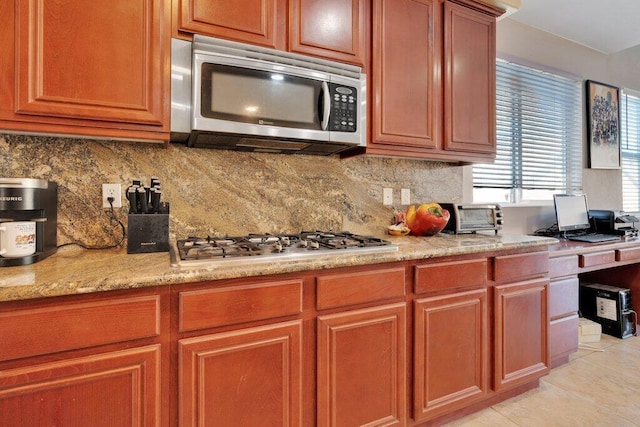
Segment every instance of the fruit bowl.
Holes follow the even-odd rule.
[[[401,224],[389,225],[387,231],[389,235],[398,236],[405,236],[409,234],[411,230],[403,223],[399,223]]]

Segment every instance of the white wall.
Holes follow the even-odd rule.
[[[520,60],[524,63],[562,73],[577,76],[585,80],[594,80],[640,92],[640,47],[628,49],[617,54],[607,55],[586,47],[525,25],[507,18],[499,21],[497,25],[497,49],[498,55]],[[597,209],[622,209],[622,175],[620,170],[599,170],[587,168],[586,127],[585,122],[583,188],[588,197],[590,208]],[[530,233],[539,228],[549,226],[554,222],[553,205],[542,207],[517,207],[505,209],[505,230],[511,232]]]

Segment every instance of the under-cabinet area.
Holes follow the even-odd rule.
[[[292,426],[379,425],[425,425],[458,417],[537,386],[539,377],[547,373],[548,253],[545,246],[520,249],[241,278],[0,303],[2,349],[0,353],[0,414],[16,414],[2,424],[15,427],[30,419],[60,419],[64,425],[84,424],[111,426],[115,422],[139,425],[288,425]]]

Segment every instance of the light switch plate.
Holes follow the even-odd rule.
[[[404,188],[402,189],[401,190],[401,204],[404,205],[408,205],[411,203],[410,198],[410,189]]]
[[[393,204],[393,192],[392,188],[383,188],[383,205],[384,205],[388,206]]]

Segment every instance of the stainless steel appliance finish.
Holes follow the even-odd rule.
[[[503,214],[500,206],[496,204],[472,204],[450,203],[439,203],[443,209],[449,210],[450,218],[443,231],[456,234],[465,233],[473,233],[477,231],[490,230],[496,233],[502,229],[503,221]]]
[[[172,88],[171,139],[175,142],[185,142],[189,146],[267,152],[327,155],[366,145],[366,76],[355,66],[208,37],[195,35],[194,42],[172,39]]]
[[[57,186],[55,182],[40,179],[22,178],[0,178],[0,222],[21,221],[30,221],[35,222],[36,234],[36,252],[30,255],[13,258],[5,258],[0,255],[0,267],[26,265],[34,263],[54,254],[57,250]]]
[[[364,236],[346,232],[318,231],[304,232],[296,234],[282,234],[278,235],[264,234],[250,234],[245,236],[231,237],[208,237],[204,238],[192,237],[177,240],[172,255],[172,267],[208,267],[225,265],[254,263],[305,259],[329,254],[380,253],[387,253],[397,251],[398,247],[385,240],[370,236]]]

